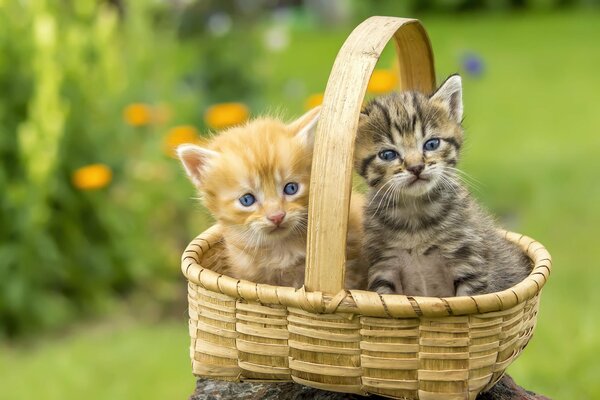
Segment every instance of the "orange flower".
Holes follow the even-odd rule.
[[[125,122],[132,126],[138,127],[141,126],[146,125],[152,122],[152,109],[149,105],[141,103],[133,103],[125,108],[123,115]]]
[[[369,81],[367,90],[371,93],[376,94],[381,94],[389,92],[397,88],[398,82],[398,78],[397,74],[392,70],[386,70],[380,69],[374,71]]]
[[[248,119],[249,111],[247,106],[241,103],[220,103],[212,106],[207,109],[204,115],[205,122],[211,127],[215,129],[221,129],[243,123]]]
[[[103,164],[92,164],[80,168],[75,171],[72,176],[72,182],[75,187],[82,190],[91,190],[103,188],[109,184],[112,179],[112,172],[110,168]]]
[[[317,106],[322,104],[323,100],[323,93],[317,93],[309,96],[305,103],[305,108],[307,109],[311,109]]]
[[[186,143],[197,143],[199,138],[198,137],[198,132],[195,127],[187,125],[183,125],[181,126],[177,126],[170,129],[164,139],[163,145],[163,149],[167,154],[171,156],[175,156],[175,149],[180,145]]]

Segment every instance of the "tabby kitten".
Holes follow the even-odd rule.
[[[475,202],[461,182],[459,169],[455,168],[463,141],[462,119],[463,113],[461,78],[456,74],[448,78],[435,93],[429,96],[416,92],[402,92],[375,99],[366,106],[360,118],[356,147],[355,169],[365,178],[370,188],[365,214],[365,251],[369,264],[368,288],[381,294],[388,293],[441,297],[480,294],[503,290],[519,282],[527,276],[531,267],[530,262],[518,248],[499,234],[491,217]]]
[[[308,196],[314,132],[320,109],[315,108],[288,125],[276,119],[263,117],[225,131],[216,136],[204,147],[189,144],[180,146],[176,151],[189,177],[200,193],[205,205],[222,227],[228,270],[219,271],[235,278],[273,285],[299,287],[303,286],[306,249]],[[366,288],[367,269],[364,262],[360,262],[362,233],[362,215],[363,199],[360,194],[354,194],[352,200],[349,222],[347,255],[346,288]]]

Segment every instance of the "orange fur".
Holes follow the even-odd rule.
[[[273,118],[263,117],[225,131],[216,136],[203,148],[192,145],[179,146],[178,154],[184,165],[188,174],[200,192],[205,205],[223,228],[225,246],[229,269],[225,272],[233,277],[260,283],[298,287],[303,286],[306,245],[307,211],[314,127],[319,111],[317,107],[289,125]],[[366,283],[366,266],[361,259],[362,217],[362,195],[354,194],[350,212],[348,242],[346,288],[364,288]],[[249,207],[241,205],[239,199],[248,192],[256,198],[256,202]],[[286,184],[292,182],[297,183],[300,187],[295,195],[286,195],[283,190]],[[269,220],[268,215],[286,213],[279,227]]]

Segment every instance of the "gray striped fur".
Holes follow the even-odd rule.
[[[396,93],[375,99],[366,106],[360,120],[355,153],[355,168],[371,188],[365,211],[365,249],[369,264],[369,288],[380,293],[401,293],[409,295],[444,296],[483,294],[503,290],[519,282],[528,275],[532,264],[520,250],[498,233],[494,221],[473,199],[461,181],[459,171],[455,168],[463,141],[462,118],[462,90],[460,76],[451,76],[431,97],[415,92]],[[377,156],[382,150],[394,150],[400,155],[396,160],[386,161]],[[432,151],[424,151],[424,143],[431,138],[440,138],[440,147]],[[418,177],[415,171],[423,168]]]

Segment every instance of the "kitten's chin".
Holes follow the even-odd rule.
[[[401,189],[404,194],[414,197],[418,197],[423,196],[430,192],[435,186],[434,180],[427,178],[429,179],[417,179],[411,182],[404,185]]]
[[[289,225],[280,226],[276,227],[275,226],[264,228],[263,231],[267,237],[274,239],[283,239],[288,237],[292,235],[294,231],[293,226]]]

